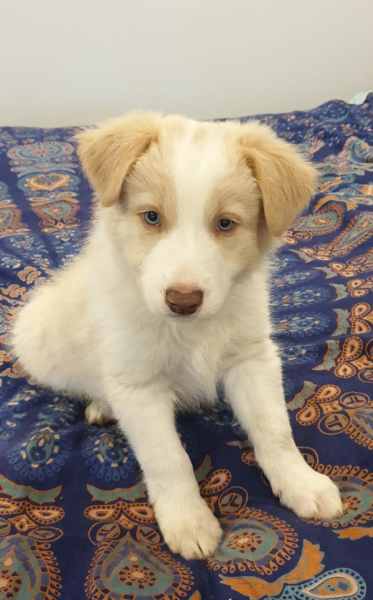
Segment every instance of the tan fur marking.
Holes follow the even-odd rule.
[[[149,113],[135,113],[128,116],[108,121],[97,128],[87,130],[77,135],[78,145],[78,153],[85,172],[92,186],[98,194],[103,206],[110,206],[118,202],[121,196],[123,183],[134,164],[145,151],[158,139],[160,119],[160,115]]]
[[[153,145],[148,152],[140,158],[134,167],[125,185],[125,192],[129,202],[128,209],[131,212],[142,213],[153,209],[161,214],[161,227],[148,226],[143,222],[147,230],[154,233],[166,230],[168,230],[176,224],[176,205],[174,184],[166,171],[164,163],[160,149],[158,145]]]
[[[226,216],[229,214],[235,215],[244,225],[248,225],[255,221],[257,215],[259,203],[259,192],[255,180],[250,174],[245,166],[239,164],[237,168],[233,170],[231,174],[223,178],[219,184],[215,189],[207,206],[206,213],[207,221],[211,222],[222,216]]]
[[[265,219],[270,233],[276,237],[280,236],[289,228],[296,216],[308,203],[317,186],[317,173],[315,168],[305,160],[293,146],[277,138],[273,132],[265,126],[253,123],[243,127],[240,143],[242,153],[257,180],[262,195]]]
[[[206,209],[206,222],[208,227],[226,258],[240,265],[250,265],[259,258],[259,246],[257,238],[258,228],[258,221],[261,207],[259,191],[255,180],[248,170],[245,163],[238,161],[232,172],[221,180],[214,190]],[[216,231],[216,223],[219,218],[230,218],[237,222],[237,226],[227,233]]]

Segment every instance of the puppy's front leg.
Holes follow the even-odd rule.
[[[174,415],[175,398],[173,392],[169,390],[165,382],[160,382],[142,387],[128,387],[113,379],[107,383],[107,394],[113,411],[134,450],[142,469],[150,500],[153,505],[158,523],[164,538],[170,549],[188,559],[205,557],[213,554],[221,535],[221,530],[218,522],[200,495],[198,484],[195,478],[192,465],[181,443],[175,428]]]
[[[314,471],[305,461],[296,446],[292,434],[283,393],[280,361],[274,344],[268,339],[256,345],[250,352],[249,357],[229,370],[225,377],[226,395],[240,423],[247,432],[253,443],[257,460],[269,480],[274,494],[279,496],[282,503],[303,518],[320,518],[329,520],[342,513],[342,505],[338,489],[328,477]]]

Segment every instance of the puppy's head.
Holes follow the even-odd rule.
[[[225,302],[234,284],[242,274],[255,267],[272,240],[280,237],[292,223],[295,217],[306,205],[315,189],[316,172],[291,145],[277,138],[270,129],[257,123],[202,123],[179,117],[145,113],[114,120],[79,135],[79,155],[86,173],[101,203],[99,218],[104,219],[119,255],[133,270],[142,290],[145,301],[152,312],[182,319],[191,315],[204,317],[215,314]]]

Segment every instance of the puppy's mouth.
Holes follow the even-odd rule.
[[[169,305],[170,313],[169,311],[170,316],[179,317],[195,315],[200,307],[200,305],[181,306],[177,304],[170,303]]]

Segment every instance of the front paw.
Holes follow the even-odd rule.
[[[340,516],[343,512],[343,507],[341,497],[338,488],[328,476],[313,471],[310,467],[306,466],[302,470],[295,473],[290,472],[283,476],[283,480],[278,483],[276,492],[280,499],[281,503],[292,510],[300,517],[306,519],[315,519],[319,520],[330,521]]]
[[[157,502],[154,507],[157,520],[165,541],[173,553],[178,553],[186,559],[202,559],[211,556],[214,552],[221,538],[222,531],[218,521],[202,498],[191,499],[187,498],[181,502],[177,501],[170,504],[170,500]]]

